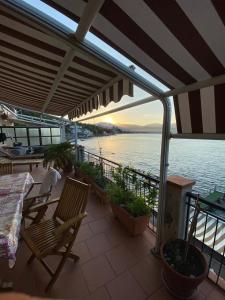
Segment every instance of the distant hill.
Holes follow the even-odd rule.
[[[97,126],[104,128],[110,129],[117,128],[121,129],[124,133],[125,130],[125,132],[146,133],[161,133],[162,131],[162,124],[158,123],[154,123],[145,125],[127,124],[120,124],[120,123],[115,125],[110,123],[102,122],[96,124],[99,125]],[[172,125],[171,131],[174,133],[176,132],[176,126],[177,125],[173,124]]]

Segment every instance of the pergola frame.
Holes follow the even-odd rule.
[[[70,50],[67,54],[65,60],[58,73],[48,97],[43,107],[42,112],[44,113],[46,108],[52,97],[57,86],[60,81],[74,52],[82,50],[102,61],[112,67],[118,72],[118,76],[124,76],[132,81],[136,85],[152,95],[154,97],[149,97],[107,112],[93,116],[95,118],[107,114],[116,112],[156,100],[161,100],[163,107],[163,117],[162,138],[161,149],[160,172],[159,210],[158,212],[157,227],[158,234],[157,239],[156,250],[158,250],[161,242],[165,211],[165,197],[168,164],[169,144],[170,137],[181,138],[194,138],[221,139],[225,139],[225,134],[205,134],[197,135],[189,134],[171,135],[170,131],[171,121],[171,105],[168,97],[195,90],[195,89],[225,82],[225,75],[216,77],[166,92],[164,92],[153,84],[143,78],[130,69],[108,55],[100,49],[96,47],[91,43],[83,40],[97,14],[104,2],[104,0],[92,1],[87,5],[79,24],[76,33],[73,32],[75,38],[68,40],[65,30],[68,33],[68,29],[62,25],[60,25],[53,20],[50,21],[43,13],[32,10],[30,6],[17,0],[8,0],[6,5],[12,9],[14,9],[27,18],[37,21],[37,26],[44,27],[47,32],[64,43],[69,46]],[[87,120],[93,117],[82,118],[81,121]],[[0,0],[1,4],[4,1]]]

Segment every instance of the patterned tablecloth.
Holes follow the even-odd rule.
[[[23,200],[30,186],[34,181],[30,173],[26,172],[27,173],[22,173],[0,176],[0,257],[8,259],[10,269],[14,266],[16,259],[16,252],[17,248],[22,215]]]

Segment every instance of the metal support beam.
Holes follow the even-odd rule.
[[[93,116],[88,117],[77,120],[79,122],[86,121],[91,119],[100,117],[106,115],[118,112],[131,108],[138,106],[155,101],[160,99],[158,97],[150,96],[134,102],[111,110],[109,110],[106,112],[100,113]]]
[[[7,105],[16,109],[19,109],[24,111],[40,114],[42,113],[39,111],[28,109],[29,108],[24,108],[24,107],[12,104],[6,102],[1,100],[0,103],[1,104]],[[64,118],[60,118],[56,116],[44,113],[42,116],[42,120],[44,115],[45,116],[50,116],[55,119],[60,121],[61,120],[62,120],[66,123],[72,123],[69,120]],[[18,116],[20,116],[19,113]],[[41,120],[41,115],[40,118]]]
[[[58,85],[63,77],[68,68],[74,57],[75,53],[73,49],[70,49],[66,54],[64,58],[63,62],[60,67],[58,71],[54,81],[52,85],[51,89],[44,104],[42,109],[42,113],[44,113],[46,110],[58,86]]]
[[[185,134],[171,134],[171,138],[184,139],[199,139],[216,140],[225,140],[225,134],[209,133],[195,134],[191,133],[189,134],[183,133]]]
[[[157,220],[157,234],[156,245],[153,252],[157,255],[158,254],[159,254],[161,243],[163,236],[164,232],[165,216],[166,194],[167,175],[169,163],[169,147],[171,123],[171,104],[169,99],[165,97],[162,101],[163,106],[164,110],[163,121],[162,136],[161,147],[160,170],[159,196],[159,200]]]
[[[201,81],[179,88],[176,88],[167,92],[163,93],[163,96],[166,97],[174,96],[179,94],[188,92],[206,87],[208,87],[212,85],[216,85],[220,84],[225,83],[225,75],[220,75],[222,76],[218,76]]]
[[[83,14],[81,18],[75,34],[75,38],[79,41],[82,41],[85,37],[86,34],[94,21],[94,20],[98,13],[104,2],[104,0],[90,0],[86,5]]]

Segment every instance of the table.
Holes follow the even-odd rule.
[[[16,259],[16,253],[18,245],[18,242],[20,227],[22,216],[23,200],[30,186],[34,181],[32,177],[29,172],[23,172],[25,173],[20,173],[8,175],[0,176],[0,257],[8,259],[10,269],[14,266]]]
[[[29,169],[31,173],[32,171],[32,165],[36,165],[37,166],[38,164],[42,164],[44,160],[43,158],[33,158],[25,159],[27,158],[16,159],[12,159],[1,157],[0,158],[0,164],[8,163],[12,163],[14,165],[29,165]]]

